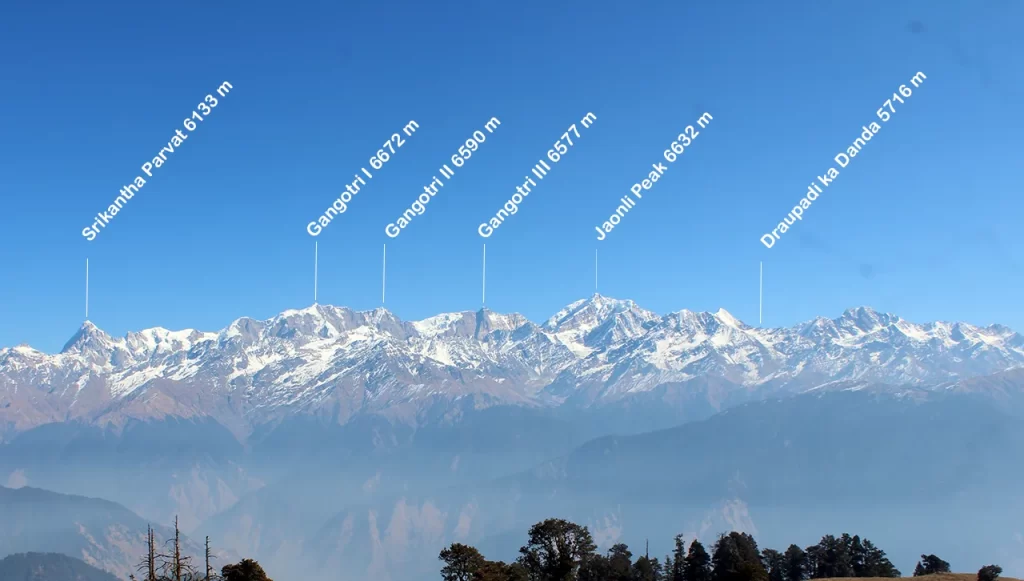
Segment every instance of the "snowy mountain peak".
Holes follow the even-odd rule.
[[[744,328],[747,326],[737,319],[728,312],[724,308],[720,308],[715,314],[715,318],[719,320],[722,323],[730,327],[739,328]]]
[[[525,317],[517,313],[503,314],[498,313],[482,307],[477,313],[478,329],[478,336],[482,336],[479,332],[486,330],[486,334],[497,331],[503,331],[510,332],[515,330],[526,324],[531,324]]]
[[[602,351],[616,347],[629,340],[638,337],[655,324],[660,317],[654,313],[638,307],[632,300],[623,300],[606,297],[596,293],[589,298],[575,301],[549,319],[542,327],[544,331],[556,335],[559,340],[577,354],[589,353],[595,350]]]
[[[453,313],[444,313],[421,320],[412,322],[411,324],[418,334],[424,337],[430,338],[454,332],[453,330],[456,326],[465,321],[471,313],[467,311]]]
[[[606,297],[596,293],[589,298],[577,300],[561,310],[549,319],[543,326],[546,330],[557,331],[573,329],[586,332],[600,325],[610,318],[620,314],[630,313],[644,320],[651,320],[657,318],[656,314],[640,308],[631,300],[623,300]]]
[[[102,351],[108,351],[113,348],[114,344],[113,339],[90,321],[86,320],[79,329],[68,341],[61,350],[61,353],[66,353],[73,352],[78,353]]]
[[[839,323],[845,326],[844,323],[849,323],[853,325],[858,329],[866,333],[871,333],[896,322],[900,320],[899,317],[885,313],[881,313],[869,307],[863,306],[858,308],[847,309],[840,318]]]

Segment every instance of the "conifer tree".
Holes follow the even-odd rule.
[[[784,554],[785,570],[785,577],[786,581],[805,581],[808,577],[808,563],[807,554],[797,545],[791,544]]]
[[[786,569],[785,558],[783,554],[773,549],[764,549],[762,552],[762,563],[767,571],[769,581],[786,581]]]
[[[608,552],[609,568],[609,575],[608,579],[611,581],[630,581],[632,574],[632,554],[627,545],[620,543],[610,548]]]
[[[816,551],[816,566],[814,578],[836,578],[853,576],[849,547],[853,540],[845,533],[841,538],[837,538],[832,535],[824,535],[818,545],[818,551]]]
[[[712,577],[711,558],[700,542],[696,539],[691,543],[687,555],[684,559],[683,574],[683,581],[711,581]]]
[[[868,577],[867,572],[867,551],[859,535],[854,535],[849,541],[848,548],[850,563],[852,570],[852,576],[857,577]],[[846,538],[848,535],[844,535]]]
[[[687,558],[687,552],[685,542],[683,535],[679,534],[674,537],[674,548],[672,564],[667,573],[668,581],[684,581],[684,574]]]
[[[901,573],[891,562],[887,557],[884,551],[877,547],[869,539],[863,539],[864,560],[862,577],[901,577]]]
[[[914,576],[919,576],[940,573],[950,573],[950,564],[933,554],[928,555],[921,555],[921,559],[915,567]]]
[[[650,558],[645,555],[637,559],[633,566],[630,581],[662,581],[662,568],[661,564],[657,558]]]
[[[805,551],[806,577],[810,579],[815,579],[825,577],[822,571],[822,551],[820,544],[816,544],[807,547]]]
[[[768,575],[761,561],[761,556],[758,550],[756,542],[751,535],[734,531],[726,535],[721,535],[715,545],[712,555],[713,570],[712,575],[712,581],[767,581]]]

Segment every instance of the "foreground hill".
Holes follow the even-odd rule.
[[[106,500],[61,494],[34,488],[13,489],[0,487],[0,555],[24,553],[56,553],[80,559],[89,565],[115,574],[123,579],[136,571],[137,564],[146,551],[147,522],[123,506]],[[161,547],[174,536],[173,529],[157,526],[154,533]],[[202,548],[186,539],[183,546],[184,553],[192,555],[202,554]],[[7,577],[0,575],[0,579],[7,581]]]
[[[0,559],[0,580],[7,581],[123,581],[108,572],[96,568],[80,560],[65,555],[53,553],[20,553]]]

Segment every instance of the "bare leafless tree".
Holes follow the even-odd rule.
[[[156,574],[156,562],[155,539],[154,531],[152,527],[148,525],[147,530],[147,554],[138,564],[137,569],[140,573],[145,572],[145,581],[158,581]],[[131,580],[136,581],[135,575],[131,575]]]
[[[157,552],[155,534],[155,530],[149,525],[147,533],[147,555],[138,563],[137,570],[140,576],[130,575],[131,581],[221,581],[221,576],[216,573],[211,563],[216,557],[211,550],[210,539],[207,535],[205,542],[205,571],[200,571],[199,567],[193,565],[193,560],[191,556],[182,555],[182,541],[177,516],[173,538],[168,539],[165,544],[166,552]]]
[[[154,581],[199,581],[202,577],[192,564],[192,558],[181,554],[181,545],[180,532],[177,516],[175,522],[175,536],[166,542],[171,545],[169,554],[161,554],[156,556],[161,563],[160,567],[161,577]]]
[[[205,581],[213,581],[221,579],[217,574],[213,573],[213,569],[211,565],[211,559],[215,557],[211,553],[209,536],[206,536],[205,545],[205,567],[206,571],[205,576]]]

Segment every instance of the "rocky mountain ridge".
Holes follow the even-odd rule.
[[[717,401],[732,393],[793,394],[834,381],[871,381],[899,385],[932,384],[1015,369],[1024,365],[1024,337],[1005,327],[940,322],[917,324],[865,307],[848,310],[834,320],[822,317],[789,328],[760,328],[747,325],[724,310],[713,313],[684,310],[660,316],[631,302],[597,295],[572,303],[540,325],[518,314],[500,314],[486,309],[442,314],[419,321],[402,321],[384,308],[362,311],[324,305],[286,311],[267,320],[240,318],[218,333],[154,328],[114,338],[87,321],[58,354],[46,354],[26,346],[0,349],[0,438],[47,423],[73,421],[117,427],[132,419],[213,418],[243,439],[254,427],[309,413],[341,424],[360,414],[376,414],[411,426],[439,420],[460,406],[598,407],[656,392],[692,390],[694,380],[714,380]]]

